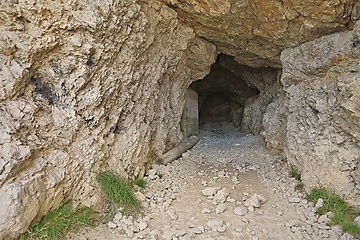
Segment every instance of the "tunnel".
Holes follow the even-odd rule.
[[[198,112],[199,122],[198,122],[200,129],[205,123],[224,122],[231,122],[236,127],[241,127],[244,110],[244,108],[248,99],[256,99],[260,92],[261,91],[249,82],[249,71],[248,67],[238,64],[233,57],[223,54],[219,54],[215,63],[211,67],[209,74],[207,76],[200,80],[194,82],[188,87],[197,93],[198,97]]]

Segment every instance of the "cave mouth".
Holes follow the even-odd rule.
[[[244,80],[244,76],[242,76],[241,69],[248,68],[236,62],[233,57],[223,54],[219,54],[215,63],[211,67],[209,74],[202,79],[194,82],[188,87],[198,93],[198,108],[199,124],[200,130],[206,123],[227,122],[231,122],[236,127],[241,127],[245,103],[250,98],[256,98],[260,92],[256,87],[250,85]]]
[[[207,122],[217,122],[226,121],[230,120],[231,105],[232,101],[228,96],[228,94],[220,92],[212,92],[214,93],[209,93],[203,101],[203,103],[199,111],[199,121],[200,125]]]

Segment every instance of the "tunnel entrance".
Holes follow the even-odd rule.
[[[215,62],[212,66],[209,74],[204,79],[193,82],[190,86],[191,89],[197,92],[198,96],[199,121],[200,127],[206,123],[221,122],[227,121],[233,123],[235,127],[240,127],[242,122],[244,107],[247,99],[257,96],[261,92],[256,88],[251,86],[245,82],[244,77],[237,73],[237,71],[241,70],[242,65],[238,64],[232,57],[222,54],[220,54]]]
[[[203,102],[201,109],[200,108],[199,114],[200,124],[204,122],[211,122],[226,121],[230,119],[231,103],[231,99],[224,93],[220,93],[214,92],[216,93],[211,93],[207,95]]]

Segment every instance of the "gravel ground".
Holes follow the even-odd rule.
[[[331,213],[319,217],[313,212],[317,209],[303,198],[303,194],[294,190],[296,181],[288,177],[288,170],[280,159],[270,155],[265,148],[263,140],[260,136],[239,132],[227,123],[206,124],[199,135],[200,141],[194,148],[183,154],[181,158],[166,166],[157,166],[150,170],[145,178],[148,183],[146,189],[139,190],[136,194],[143,202],[145,214],[136,219],[118,213],[111,222],[92,228],[85,228],[68,236],[67,239],[87,239],[92,240],[99,239],[180,239],[205,239],[209,240],[234,239],[254,240],[259,239],[274,239],[278,240],[295,239],[336,239],[347,240],[354,239],[351,235],[342,232],[339,226],[327,226]]]

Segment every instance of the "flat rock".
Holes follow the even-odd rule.
[[[208,197],[213,196],[219,191],[220,187],[208,187],[204,189],[203,188],[202,193],[203,195]]]
[[[207,226],[210,228],[218,227],[222,227],[224,224],[223,220],[219,219],[212,219],[211,221],[210,219],[207,223]]]
[[[301,199],[297,197],[291,197],[287,200],[291,203],[300,203],[301,201]]]
[[[233,210],[233,213],[240,216],[244,216],[248,211],[249,210],[245,207],[241,206],[236,208]]]
[[[354,221],[360,228],[360,216],[357,216],[354,220]]]
[[[209,214],[213,211],[209,210],[211,209],[206,208],[202,209],[201,213],[205,214]]]
[[[330,222],[331,221],[326,214],[322,215],[321,215],[318,220],[318,223],[326,223],[326,224]]]
[[[147,174],[149,175],[147,176],[153,176],[157,174],[157,169],[155,168],[153,168],[149,170]]]
[[[120,212],[116,214],[113,219],[113,222],[117,224],[120,223],[121,220],[123,216],[121,212]]]
[[[148,223],[142,220],[141,220],[138,225],[140,230],[141,231],[145,230],[148,226]]]
[[[226,205],[224,204],[220,204],[216,207],[215,212],[217,214],[223,213],[226,209]]]
[[[339,225],[333,225],[332,227],[331,225],[331,230],[336,234],[339,236],[341,236],[343,234],[342,227]]]
[[[169,215],[172,220],[176,220],[178,217],[175,212],[174,210],[168,210],[166,213]]]
[[[256,207],[254,208],[259,208],[264,202],[265,204],[266,199],[262,195],[256,194],[255,194],[252,196],[244,202],[244,205],[248,207],[251,206]]]
[[[226,188],[223,188],[220,190],[214,195],[213,200],[214,202],[219,203],[223,203],[225,202],[227,197],[229,194]]]
[[[315,206],[316,210],[317,209],[322,207],[324,203],[323,199],[319,198],[316,203]]]
[[[216,231],[217,229],[217,233],[218,232],[222,233],[226,231],[226,226],[220,226],[222,227],[217,227]]]
[[[113,222],[108,222],[107,226],[111,229],[113,229],[117,228],[117,224],[116,224]]]
[[[339,238],[342,240],[354,240],[354,238],[351,234],[347,233],[345,233]]]

